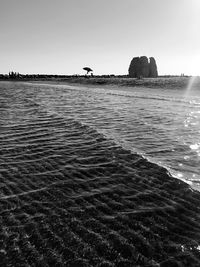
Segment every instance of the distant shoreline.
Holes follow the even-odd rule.
[[[70,84],[98,86],[113,86],[118,85],[116,86],[135,87],[155,88],[168,89],[183,89],[187,87],[190,81],[191,77],[168,77],[148,78],[144,78],[140,79],[124,77],[101,77],[96,76],[92,77],[85,77],[83,76],[77,77],[69,76],[71,77],[55,78],[53,77],[35,78],[9,79],[0,79],[0,81],[8,81],[31,82],[39,82],[46,83],[44,82],[59,84]],[[194,86],[200,88],[200,77],[196,77],[194,81]]]

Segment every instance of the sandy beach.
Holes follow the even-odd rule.
[[[200,1],[120,0],[78,0],[65,0],[20,1],[0,1],[1,32],[0,37],[0,132],[0,267],[200,267],[200,34]]]
[[[200,193],[194,190],[187,184],[173,177],[163,168],[121,147],[93,129],[76,121],[56,116],[45,112],[40,105],[33,101],[35,93],[30,93],[29,101],[15,93],[16,85],[9,89],[0,89],[1,105],[0,109],[2,116],[0,138],[0,186],[1,190],[0,201],[0,218],[1,222],[0,245],[1,265],[6,266],[98,266],[104,267],[125,266],[200,266]]]
[[[200,77],[179,77],[181,76],[173,77],[168,77],[148,78],[138,79],[134,78],[124,77],[108,77],[96,76],[92,77],[88,76],[84,76],[76,77],[77,76],[73,76],[69,77],[58,78],[50,77],[42,78],[28,79],[24,79],[31,82],[38,82],[58,84],[73,84],[80,85],[96,86],[104,88],[107,86],[113,86],[113,87],[117,86],[122,88],[129,87],[131,90],[131,87],[155,88],[164,89],[186,89],[191,82],[192,81],[193,88],[199,88],[200,84]]]

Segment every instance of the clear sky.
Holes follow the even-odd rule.
[[[179,74],[200,75],[200,0],[0,0],[0,73],[7,73],[12,70],[22,73],[73,74],[81,74],[86,73],[81,69],[87,65],[94,70],[94,74],[127,74],[130,62],[133,57],[145,55],[155,57],[158,67],[159,74]]]

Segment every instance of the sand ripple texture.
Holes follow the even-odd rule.
[[[1,90],[1,100],[0,163],[0,266],[99,266],[103,267],[110,266],[200,266],[200,218],[199,213],[200,193],[190,189],[188,185],[170,176],[165,169],[144,159],[140,156],[132,153],[106,138],[92,128],[82,124],[73,119],[48,113],[42,106],[31,100],[33,96],[24,98],[21,94],[16,95],[12,89]]]

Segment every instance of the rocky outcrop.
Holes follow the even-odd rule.
[[[149,77],[157,77],[158,75],[157,67],[155,59],[152,57],[150,57],[149,70]]]
[[[140,57],[134,57],[131,62],[129,68],[129,76],[134,78],[147,77],[157,77],[158,75],[157,67],[155,59],[152,57],[150,57],[150,62],[146,56],[142,56]]]
[[[138,57],[134,57],[131,62],[129,68],[129,76],[132,77],[140,77],[138,76],[139,74],[140,62],[140,58]]]
[[[140,56],[140,70],[139,72],[140,76],[147,77],[149,77],[149,65],[148,58],[146,56],[142,56],[141,58]]]

